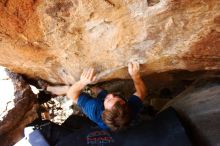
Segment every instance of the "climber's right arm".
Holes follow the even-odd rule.
[[[85,87],[86,85],[90,84],[95,81],[96,77],[94,73],[94,69],[93,68],[89,68],[91,69],[86,70],[85,69],[81,75],[80,80],[71,86],[67,92],[67,97],[72,98],[74,103],[77,103],[79,96],[81,92]]]

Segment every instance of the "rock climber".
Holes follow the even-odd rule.
[[[138,122],[139,117],[142,113],[143,101],[147,93],[147,89],[140,75],[140,64],[133,62],[128,65],[128,71],[134,83],[136,92],[130,97],[127,100],[119,95],[114,93],[109,93],[105,90],[97,87],[97,88],[90,89],[97,93],[97,98],[93,98],[88,94],[83,92],[83,89],[89,84],[91,84],[97,79],[93,69],[84,70],[81,75],[80,80],[71,86],[46,86],[45,88],[53,94],[61,95],[66,94],[79,106],[88,118],[82,116],[70,115],[61,126],[47,120],[38,120],[33,122],[27,126],[26,137],[18,142],[24,145],[24,141],[30,145],[38,143],[37,145],[45,146],[52,145],[60,146],[83,145],[118,145],[122,146],[145,145],[166,145],[179,144],[192,146],[178,118],[177,114],[173,108],[170,108],[158,114],[156,118],[151,121],[145,121],[141,124],[132,125],[133,123]],[[114,132],[116,131],[120,131],[125,129],[128,127],[130,128],[124,132]],[[31,133],[27,132],[33,129]]]
[[[105,90],[97,87],[92,90],[96,92],[97,98],[93,98],[88,94],[81,91],[88,85],[91,84],[96,80],[96,76],[93,68],[84,69],[81,75],[80,80],[71,86],[47,86],[47,91],[51,92],[52,94],[61,95],[66,93],[67,97],[71,98],[75,104],[76,104],[81,108],[83,112],[87,117],[98,125],[101,129],[115,131],[119,131],[127,128],[132,120],[135,119],[138,113],[143,106],[143,101],[147,94],[147,89],[141,77],[140,72],[140,67],[139,63],[135,62],[128,63],[128,71],[133,81],[135,88],[135,93],[131,97],[127,98],[127,100],[120,95],[116,93],[109,93]]]

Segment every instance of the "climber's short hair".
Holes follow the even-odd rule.
[[[109,110],[105,109],[102,115],[102,119],[105,124],[113,131],[120,131],[125,129],[129,126],[131,119],[131,111],[126,101],[124,104],[122,104],[118,101],[119,102],[116,102],[114,106]]]

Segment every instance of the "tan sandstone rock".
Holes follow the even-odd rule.
[[[126,66],[131,60],[136,60],[143,64],[142,73],[146,75],[152,73],[180,69],[192,71],[199,70],[211,70],[220,69],[220,0],[214,0],[205,1],[201,0],[98,0],[49,0],[45,1],[41,0],[0,0],[0,64],[15,72],[24,74],[30,77],[38,77],[54,83],[59,83],[70,84],[78,80],[82,69],[91,66],[95,68],[99,74],[98,81],[107,80],[115,78],[128,78]]]

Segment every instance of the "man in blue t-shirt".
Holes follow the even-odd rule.
[[[89,84],[93,83],[96,79],[93,68],[88,69],[83,71],[81,75],[80,80],[78,81],[70,87],[64,86],[66,87],[47,87],[47,90],[55,94],[59,95],[67,91],[67,96],[73,99],[73,102],[77,104],[82,110],[87,117],[98,125],[101,129],[108,130],[117,131],[127,128],[130,123],[132,119],[136,118],[137,113],[139,112],[143,105],[142,102],[147,94],[147,90],[145,85],[142,79],[140,73],[140,66],[138,62],[133,62],[128,64],[128,71],[134,83],[136,91],[127,101],[119,95],[113,93],[109,93],[105,90],[99,89],[101,88],[96,88],[96,92],[98,93],[97,98],[93,98],[88,94],[81,91]]]

